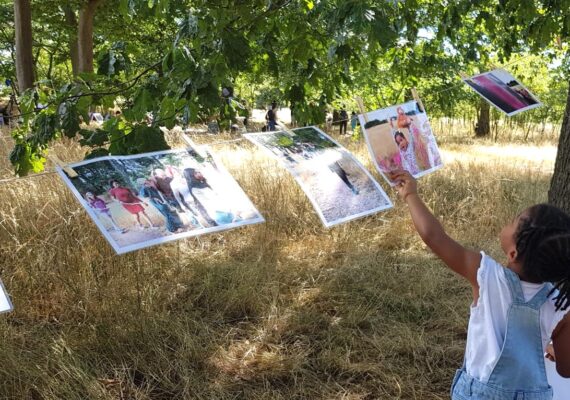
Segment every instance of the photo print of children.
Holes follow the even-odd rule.
[[[370,154],[378,170],[390,185],[395,186],[388,176],[391,171],[398,169],[407,170],[416,178],[439,169],[443,166],[440,153],[426,113],[421,109],[416,101],[411,101],[406,103],[370,112],[359,116]]]
[[[315,127],[298,128],[288,132],[282,131],[243,135],[248,139],[263,149],[274,158],[281,162],[297,181],[315,208],[324,225],[328,227],[390,208],[392,204],[387,195],[366,169],[345,149],[319,129]]]
[[[215,158],[208,149],[204,147],[202,157],[195,149],[167,151],[120,157],[104,157],[69,165],[78,173],[78,177],[70,179],[62,170],[57,171],[118,254],[173,240],[265,221],[236,182]]]
[[[495,107],[509,116],[512,116],[524,111],[538,107],[542,105],[538,99],[533,94],[508,72],[502,69],[495,69],[495,70],[463,79],[468,85]]]

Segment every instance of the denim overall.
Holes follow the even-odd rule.
[[[504,269],[513,301],[507,313],[507,326],[502,350],[488,381],[484,383],[466,373],[465,360],[462,369],[457,371],[451,389],[451,400],[551,400],[553,395],[552,388],[548,385],[544,361],[544,352],[541,338],[540,315],[539,309],[547,299],[548,294],[552,288],[552,284],[546,284],[530,301],[525,302],[521,285],[518,276],[509,269]]]

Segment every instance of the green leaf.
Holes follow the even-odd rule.
[[[143,119],[148,111],[152,111],[154,106],[154,99],[150,92],[145,87],[137,92],[133,100],[133,106],[129,109],[124,111],[125,118],[131,121],[139,121]]]
[[[157,127],[150,127],[144,124],[139,124],[134,126],[132,131],[126,136],[126,141],[128,154],[135,154],[165,150],[170,148],[166,142],[163,132]]]
[[[61,103],[59,107],[60,122],[60,126],[65,136],[69,138],[73,138],[80,129],[80,124],[79,115],[76,107],[72,102],[66,101],[68,102]]]
[[[82,96],[77,99],[76,106],[77,111],[82,118],[85,123],[89,123],[89,115],[90,107],[94,99],[90,96]]]
[[[56,137],[58,121],[56,114],[51,114],[47,112],[42,112],[37,115],[33,123],[32,127],[32,131],[31,142],[34,147],[41,147],[45,146]]]
[[[93,131],[85,129],[78,131],[83,138],[79,141],[82,146],[101,146],[105,144],[109,139],[109,132],[101,129],[97,129]]]
[[[109,155],[109,151],[107,149],[101,148],[97,148],[92,151],[85,156],[85,160],[90,159],[107,156]]]
[[[176,115],[177,109],[175,100],[169,97],[165,97],[162,101],[160,106],[159,115],[159,125],[164,125],[166,128],[171,129],[173,128],[176,122]]]

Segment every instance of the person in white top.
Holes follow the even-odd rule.
[[[482,399],[496,400],[503,399],[547,400],[554,396],[546,378],[544,353],[551,339],[553,348],[548,357],[556,362],[556,369],[561,376],[570,378],[570,318],[566,310],[570,305],[570,216],[554,206],[541,204],[528,208],[502,229],[500,236],[501,246],[507,258],[506,268],[485,254],[466,249],[447,235],[441,224],[432,214],[417,194],[416,182],[409,172],[400,170],[392,173],[390,177],[395,181],[400,196],[408,205],[415,228],[424,242],[448,267],[468,280],[472,287],[473,299],[468,329],[466,349],[463,367],[458,370],[452,385],[451,396],[453,400]]]

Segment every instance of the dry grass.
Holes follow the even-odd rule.
[[[0,317],[0,399],[445,399],[455,369],[461,364],[470,299],[468,287],[428,252],[413,231],[405,206],[397,200],[395,209],[330,229],[324,229],[305,196],[287,173],[245,143],[215,147],[231,171],[267,219],[267,223],[151,248],[117,257],[56,175],[47,175],[0,185],[0,251],[1,275],[13,299],[16,311]],[[461,242],[500,257],[496,235],[502,224],[525,206],[545,200],[553,161],[551,146],[484,144],[461,144],[442,138],[446,168],[420,181],[422,197]],[[54,150],[64,159],[81,159],[80,150],[59,145]],[[344,143],[371,169],[363,143]],[[0,168],[5,178],[9,170],[2,147]],[[535,160],[516,155],[520,149],[533,152]]]

